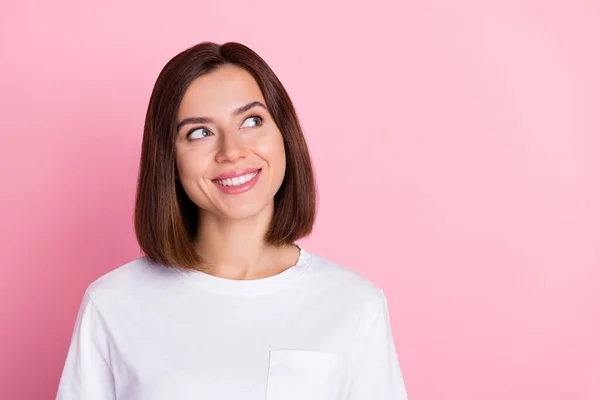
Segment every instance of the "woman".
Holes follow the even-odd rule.
[[[401,400],[407,397],[392,335],[386,298],[382,290],[362,276],[295,245],[297,240],[310,234],[316,213],[316,192],[309,153],[292,103],[278,78],[259,55],[239,43],[216,44],[205,42],[188,49],[170,60],[159,75],[151,96],[145,123],[135,213],[136,236],[145,256],[119,267],[93,282],[87,289],[82,302],[58,390],[58,400],[118,399],[139,400],[221,399],[226,400]]]

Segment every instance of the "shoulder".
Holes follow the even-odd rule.
[[[353,303],[376,303],[385,300],[385,295],[381,287],[364,275],[342,264],[315,253],[311,253],[312,261],[311,278],[319,282],[326,287],[328,291],[333,292],[338,296],[349,299]]]
[[[104,303],[108,301],[121,301],[135,297],[141,293],[154,290],[167,280],[176,277],[178,273],[174,268],[170,268],[153,262],[145,256],[141,256],[117,267],[99,277],[89,284],[86,290],[86,295],[95,303]]]

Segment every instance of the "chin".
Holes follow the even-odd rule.
[[[236,195],[225,195],[217,191],[208,195],[200,202],[195,202],[204,213],[210,214],[220,220],[244,220],[258,217],[266,213],[272,213],[274,209],[274,199],[275,193],[271,190],[258,185],[249,192]]]
[[[259,216],[261,213],[268,212],[270,208],[268,202],[261,204],[250,204],[238,205],[235,207],[230,207],[219,210],[218,214],[223,218],[233,220],[241,220],[248,219]]]

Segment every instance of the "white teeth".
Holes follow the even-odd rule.
[[[226,186],[238,186],[247,182],[253,178],[258,174],[258,171],[252,173],[237,177],[221,180],[216,180],[217,183]]]

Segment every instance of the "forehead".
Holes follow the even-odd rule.
[[[181,102],[178,115],[180,119],[195,116],[205,116],[230,115],[231,111],[252,101],[266,102],[257,83],[251,74],[241,67],[230,65],[225,65],[195,79],[188,88]]]

